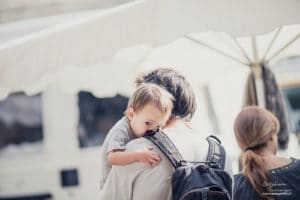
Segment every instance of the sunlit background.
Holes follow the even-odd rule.
[[[269,1],[263,4],[256,0],[245,5],[238,2],[227,5],[214,1],[207,3],[192,0],[184,1],[154,0],[136,1],[114,0],[104,1],[84,0],[68,1],[16,1],[0,0],[0,199],[99,199],[99,166],[101,145],[108,131],[123,114],[129,97],[134,88],[134,78],[141,73],[160,67],[171,67],[184,74],[192,84],[197,98],[198,107],[191,124],[203,137],[213,134],[220,138],[232,160],[234,173],[239,171],[238,159],[240,151],[234,137],[233,128],[234,118],[245,104],[248,78],[250,74],[263,65],[267,66],[278,80],[272,86],[273,90],[278,87],[282,102],[287,125],[282,134],[278,152],[281,156],[300,158],[300,24],[300,3],[291,0],[289,6],[277,1],[271,6]],[[262,12],[270,7],[274,10],[268,13],[270,17],[265,16],[266,22],[259,23],[247,16],[236,19],[236,15],[244,16],[250,14],[247,6],[254,10],[259,6]],[[267,89],[262,86],[256,88],[258,101],[261,106],[269,106],[265,102]],[[205,6],[199,16],[197,9],[201,3]],[[256,79],[258,87],[262,82],[261,77]],[[275,12],[279,8],[283,9],[286,13]],[[228,9],[238,11],[230,13]],[[225,18],[214,16],[219,14]],[[176,11],[183,11],[182,15]]]

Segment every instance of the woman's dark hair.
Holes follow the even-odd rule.
[[[270,112],[262,108],[255,106],[250,106],[243,109],[238,115],[235,120],[234,126],[234,130],[237,141],[240,147],[243,151],[243,170],[242,168],[243,173],[257,193],[264,199],[272,199],[272,197],[267,195],[262,195],[268,192],[266,187],[263,186],[263,183],[267,183],[271,180],[268,175],[267,170],[264,166],[264,159],[257,153],[264,147],[266,147],[268,142],[273,134],[278,134],[280,126],[278,121],[276,117]]]
[[[184,76],[172,69],[168,68],[159,68],[157,69],[145,74],[143,74],[136,79],[136,85],[138,86],[143,83],[153,83],[165,88],[168,92],[172,94],[174,98],[174,104],[172,112],[172,117],[178,117],[189,121],[192,117],[196,109],[196,103],[195,96],[193,90],[191,86]]]

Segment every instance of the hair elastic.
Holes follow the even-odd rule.
[[[246,148],[245,151],[251,150],[252,151],[253,151],[260,148],[264,147],[268,144],[266,143],[262,143],[252,146]]]

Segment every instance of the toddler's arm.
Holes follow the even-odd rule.
[[[151,150],[154,148],[150,147],[148,147],[141,151],[131,152],[117,151],[119,150],[112,151],[108,153],[108,162],[112,165],[125,165],[130,164],[136,162],[142,162],[146,164],[146,165],[150,167],[155,164],[157,164],[160,160],[160,159],[159,155],[158,155]]]

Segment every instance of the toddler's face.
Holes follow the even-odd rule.
[[[132,110],[131,114],[129,114],[130,125],[133,133],[136,137],[143,137],[146,131],[151,130],[156,131],[157,129],[158,128],[163,127],[168,119],[168,115],[161,112],[155,105],[151,104],[147,104],[140,110],[136,112]]]

